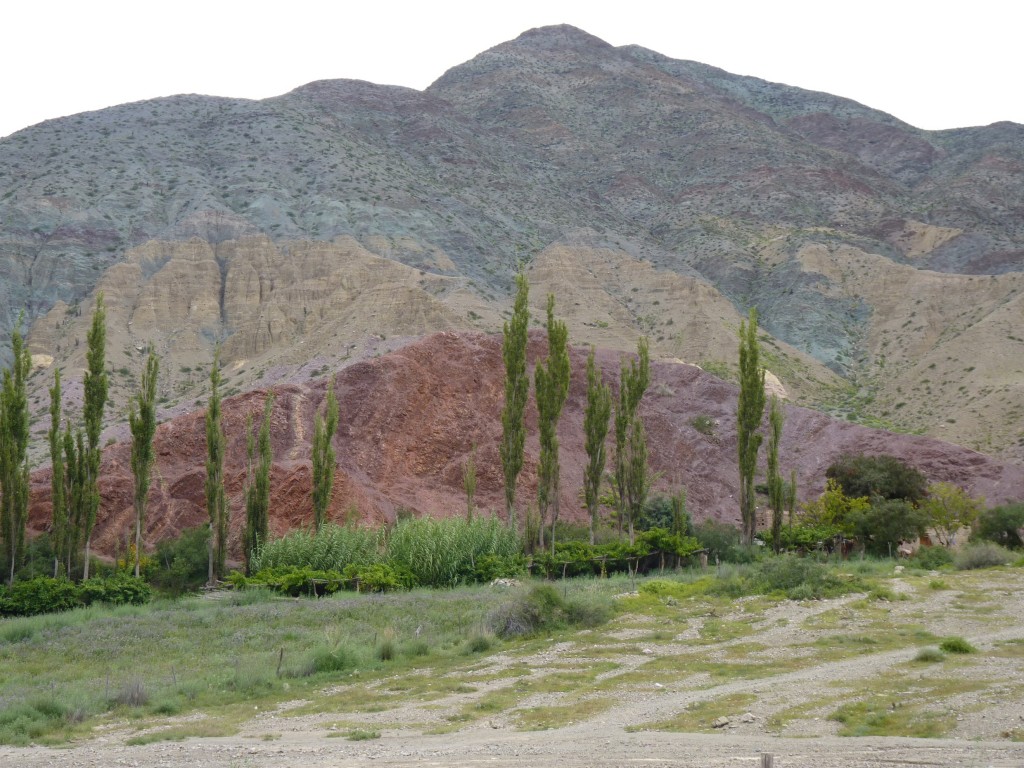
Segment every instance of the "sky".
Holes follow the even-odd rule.
[[[1017,79],[1023,68],[1018,37],[1024,8],[1006,0],[974,0],[968,3],[861,0],[855,3],[749,0],[632,0],[627,3],[517,0],[502,2],[404,2],[219,0],[160,2],[7,0],[4,13],[4,39],[0,46],[0,138],[42,120],[149,98],[187,93],[259,99],[280,94],[316,79],[351,78],[423,89],[446,70],[537,25],[569,23],[616,45],[638,44],[674,58],[700,61],[736,73],[848,97],[925,129],[953,128],[1009,120],[1024,123],[1024,99]]]

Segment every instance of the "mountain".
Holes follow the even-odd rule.
[[[431,335],[384,355],[356,363],[335,374],[275,386],[271,430],[274,459],[271,484],[271,531],[276,535],[312,524],[311,447],[315,414],[322,409],[328,382],[332,380],[341,408],[336,444],[338,469],[329,517],[342,522],[353,508],[370,521],[393,520],[399,509],[435,516],[465,514],[462,467],[472,453],[478,476],[476,502],[482,513],[504,514],[504,483],[499,454],[504,373],[500,335],[445,333]],[[656,361],[651,367],[651,385],[639,408],[648,434],[651,469],[661,474],[658,491],[673,492],[682,484],[688,489],[687,507],[695,519],[738,520],[736,449],[736,387],[689,364]],[[801,501],[821,493],[826,467],[844,452],[886,453],[898,456],[922,471],[930,481],[953,482],[995,504],[1018,498],[1024,486],[1024,467],[929,438],[895,434],[843,422],[806,408],[787,406],[780,455],[784,468],[796,470]],[[205,425],[203,412],[195,411],[159,425],[155,440],[156,461],[145,540],[151,543],[207,521],[204,484]],[[579,493],[586,461],[582,424],[586,397],[586,349],[571,349],[571,387],[559,426],[562,519],[586,519]],[[109,555],[121,549],[134,521],[130,444],[122,440],[105,449],[100,486],[103,503],[94,536],[94,549]],[[225,399],[222,414],[226,434],[225,485],[233,512],[230,537],[233,556],[240,556],[244,480],[246,468],[245,419],[261,420],[265,390],[257,390]],[[522,511],[536,498],[538,451],[536,405],[531,398],[526,414],[526,458],[516,497]],[[49,468],[35,472],[30,525],[40,531],[49,523]],[[601,350],[596,359],[605,382],[618,380],[619,354]],[[527,353],[531,367],[547,353],[545,333],[533,332]],[[714,428],[700,432],[691,424],[697,416],[707,417]]]
[[[92,294],[103,290],[111,313],[112,425],[122,418],[150,342],[161,355],[165,418],[202,404],[205,372],[220,341],[237,391],[347,365],[438,330],[498,331],[509,305],[511,277],[520,263],[529,271],[536,309],[552,289],[575,342],[628,351],[646,333],[655,357],[688,359],[728,378],[736,366],[735,330],[750,305],[759,309],[768,366],[793,400],[850,420],[920,432],[1011,458],[1024,458],[1024,373],[1018,363],[1024,343],[1024,126],[1008,123],[938,132],[923,131],[847,99],[735,75],[633,46],[615,47],[570,26],[533,29],[450,70],[423,92],[356,81],[319,81],[263,102],[187,95],[141,102],[46,122],[0,140],[0,331],[8,332],[24,307],[40,372],[34,376],[36,429],[42,429],[49,365],[63,368],[73,408]]]

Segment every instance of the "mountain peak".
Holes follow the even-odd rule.
[[[510,44],[544,50],[567,49],[609,49],[613,47],[607,42],[576,27],[566,24],[539,27],[527,30],[518,37]]]

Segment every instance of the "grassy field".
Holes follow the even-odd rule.
[[[273,740],[285,728],[309,728],[352,739],[371,739],[396,728],[431,733],[457,731],[488,719],[522,730],[562,728],[615,709],[618,721],[631,730],[712,731],[715,719],[755,711],[761,727],[773,733],[797,733],[811,721],[838,734],[934,736],[952,733],[962,715],[1020,701],[1024,682],[1005,670],[1018,666],[1024,644],[1012,631],[1021,625],[1019,599],[1024,573],[1019,567],[935,575],[910,569],[894,578],[892,562],[870,561],[818,566],[810,575],[822,599],[789,599],[809,593],[807,585],[789,583],[796,574],[756,565],[724,567],[718,572],[677,572],[632,582],[626,578],[568,580],[531,597],[532,583],[509,589],[478,587],[378,595],[341,594],[319,600],[282,598],[255,590],[121,608],[94,607],[49,616],[0,620],[0,744],[62,744],[100,731],[120,733],[129,744],[246,732]],[[522,637],[501,636],[520,623],[529,631]],[[996,637],[973,648],[963,638]],[[818,669],[834,676],[810,685]]]

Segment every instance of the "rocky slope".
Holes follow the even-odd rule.
[[[1024,343],[1020,297],[1024,248],[1024,126],[1009,123],[928,133],[849,100],[736,75],[632,46],[615,48],[571,26],[531,30],[452,69],[424,92],[352,81],[319,81],[263,102],[186,95],[137,103],[45,122],[0,140],[0,331],[6,333],[24,306],[38,362],[60,366],[74,382],[92,294],[103,289],[118,318],[111,349],[116,423],[140,367],[139,349],[153,342],[164,358],[161,391],[172,414],[189,408],[202,393],[202,371],[220,340],[240,391],[278,375],[295,376],[391,347],[396,338],[445,329],[499,331],[512,273],[521,262],[529,266],[536,296],[558,290],[575,339],[630,350],[641,332],[651,337],[654,354],[708,363],[725,376],[734,362],[736,320],[757,305],[773,370],[796,400],[857,421],[919,431],[1010,457],[1023,458],[1024,374],[1015,364]],[[37,416],[45,406],[45,373],[35,378]]]
[[[341,521],[354,509],[366,521],[392,520],[400,507],[431,515],[464,514],[462,467],[473,450],[479,479],[477,502],[482,509],[503,510],[503,481],[498,451],[503,390],[503,367],[499,335],[439,333],[332,374],[340,406],[340,424],[335,444],[339,466],[330,516]],[[735,442],[736,388],[692,365],[668,361],[652,363],[651,386],[640,408],[649,438],[651,467],[662,474],[660,489],[688,488],[688,507],[696,519],[737,520]],[[994,503],[1020,498],[1024,491],[1024,467],[928,438],[893,434],[843,422],[805,408],[788,405],[781,451],[783,471],[798,471],[801,499],[821,491],[825,467],[843,452],[893,453],[919,468],[930,480],[954,482]],[[274,387],[271,527],[275,534],[311,524],[310,455],[314,416],[326,395],[326,377]],[[156,437],[156,463],[145,538],[150,543],[205,521],[204,412],[197,411],[160,424]],[[102,505],[96,528],[94,547],[108,554],[124,546],[133,524],[129,443],[121,441],[105,449],[101,479]],[[567,517],[583,519],[579,493],[586,456],[583,446],[582,417],[585,400],[585,351],[575,347],[570,394],[560,422],[562,507]],[[231,531],[236,553],[242,522],[242,490],[245,468],[245,422],[248,415],[259,421],[265,392],[259,389],[224,401],[224,426],[228,436],[226,482],[233,513]],[[518,497],[522,510],[535,498],[537,457],[536,413],[532,397],[527,416],[526,460]],[[34,473],[31,526],[38,531],[47,525],[49,514],[49,469]],[[617,384],[620,354],[603,350],[597,355],[605,380]],[[545,336],[533,333],[529,351],[531,366],[547,352]],[[696,416],[709,416],[716,425],[713,435],[700,433],[690,424]]]

